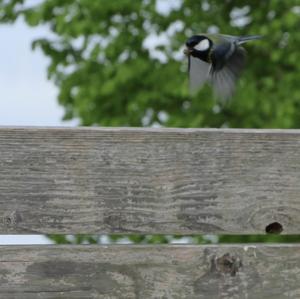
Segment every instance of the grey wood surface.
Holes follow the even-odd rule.
[[[267,225],[273,222],[279,222],[283,227],[283,233],[300,233],[300,130],[244,130],[170,129],[32,128],[0,128],[0,233],[162,233],[166,234],[227,233],[256,233],[263,234]]]
[[[161,298],[174,299],[205,299],[209,298],[268,299],[300,298],[300,245],[285,245],[187,246],[113,246],[62,246],[0,246],[0,298],[11,299],[59,298],[63,299],[104,298],[157,299]]]

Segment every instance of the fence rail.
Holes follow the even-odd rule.
[[[0,247],[0,275],[1,281],[0,298],[28,299],[37,298],[129,298],[186,298],[191,299],[228,298],[299,298],[300,286],[299,282],[300,272],[300,253],[299,246],[291,245],[231,246],[140,246],[136,245],[108,246],[46,246]]]
[[[1,233],[134,233],[193,234],[206,233],[229,234],[264,234],[267,226],[278,221],[282,226],[284,234],[297,234],[300,230],[300,131],[179,129],[94,129],[80,128],[73,129],[37,128],[0,128],[0,216],[3,220],[0,224]]]
[[[204,234],[263,234],[267,231],[288,234],[300,234],[300,130],[226,130],[198,129],[54,128],[0,128],[0,234],[52,233],[69,234],[89,233]],[[172,245],[142,246],[127,245],[93,246],[58,245],[48,246],[0,246],[0,298],[160,298],[300,298],[300,245],[237,244],[233,245],[177,246]]]

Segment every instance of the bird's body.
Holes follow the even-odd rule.
[[[189,60],[189,68],[190,88],[193,93],[199,90],[206,81],[209,81],[213,86],[213,88],[218,97],[225,99],[232,96],[235,88],[235,84],[245,64],[246,53],[244,49],[241,45],[248,41],[262,38],[259,36],[244,36],[240,37],[227,35],[215,34],[201,34],[190,37],[186,43],[187,48],[185,51]]]

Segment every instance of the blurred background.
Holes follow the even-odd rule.
[[[95,126],[134,126],[175,127],[300,128],[300,93],[299,82],[300,60],[300,33],[300,0],[281,1],[277,0],[262,1],[258,0],[113,0],[0,0],[0,66],[1,97],[0,102],[0,125]],[[185,40],[192,35],[200,32],[219,33],[234,35],[261,34],[264,39],[246,45],[248,56],[247,66],[239,82],[234,97],[226,102],[220,102],[215,99],[210,88],[206,85],[196,96],[191,97],[188,92],[187,61],[183,54]],[[194,243],[221,242],[255,242],[300,241],[300,236],[123,236],[58,236],[38,237],[26,240],[32,242],[83,243],[138,242],[147,243],[189,242]]]

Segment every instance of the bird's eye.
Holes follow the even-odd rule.
[[[204,51],[208,50],[210,46],[209,41],[208,39],[204,39],[198,43],[194,48],[199,51]]]

